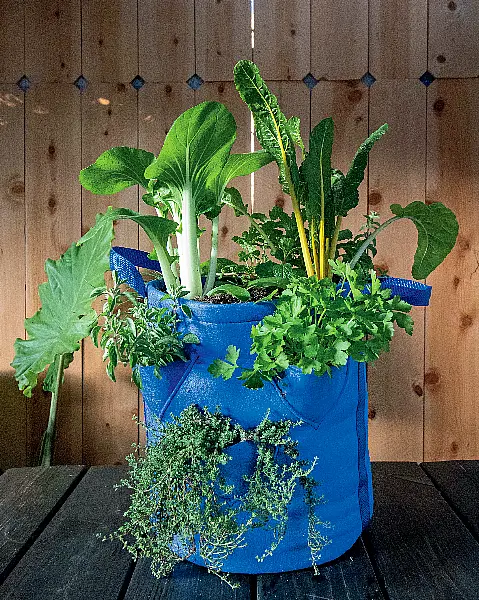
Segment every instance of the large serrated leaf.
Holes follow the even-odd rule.
[[[394,215],[412,220],[418,230],[418,244],[411,273],[415,279],[424,279],[443,261],[455,245],[458,233],[458,223],[454,213],[440,202],[427,205],[416,200],[403,208],[398,204],[393,204],[390,208]]]
[[[79,177],[80,183],[87,189],[95,194],[113,194],[131,186],[138,184],[145,188],[149,187],[144,175],[145,170],[155,158],[153,153],[140,149],[125,147],[116,147],[102,153],[93,164],[81,171]]]
[[[99,214],[96,225],[91,229],[89,239],[80,245],[74,242],[56,262],[48,258],[45,265],[48,281],[40,285],[39,292],[41,307],[33,316],[25,320],[27,340],[17,339],[15,343],[15,356],[12,364],[19,387],[25,395],[30,397],[38,376],[49,365],[53,363],[59,354],[70,354],[79,349],[81,340],[88,336],[98,317],[92,306],[92,291],[104,284],[104,274],[109,268],[109,258],[113,232],[112,222],[103,220]]]

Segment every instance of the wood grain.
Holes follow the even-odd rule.
[[[132,382],[130,370],[120,366],[117,370],[117,383],[112,382],[106,375],[101,350],[94,347],[91,339],[84,341],[83,368],[83,462],[87,464],[120,464],[131,451],[131,444],[138,441],[137,427],[132,420],[133,414],[138,414],[138,390]],[[82,97],[82,167],[88,166],[104,151],[115,146],[137,147],[137,93],[131,86],[93,83]],[[82,227],[83,233],[95,223],[95,214],[105,211],[108,206],[123,207],[138,211],[138,187],[134,186],[112,196],[97,196],[82,188]],[[138,227],[130,221],[120,221],[115,227],[115,245],[138,248]],[[96,308],[101,311],[101,301],[97,301]]]
[[[124,488],[120,491],[113,489],[125,472],[119,469],[100,469],[93,467],[83,478],[40,536],[28,550],[2,587],[2,597],[6,600],[20,599],[39,600],[43,598],[56,598],[67,597],[73,600],[83,600],[87,598],[101,598],[105,600],[117,600],[124,581],[128,574],[131,561],[127,552],[122,550],[120,542],[103,542],[101,536],[108,534],[120,525],[128,505],[128,494]]]
[[[310,0],[290,0],[286,3],[282,0],[255,0],[254,7],[254,48],[253,52],[254,60],[261,72],[263,79],[276,80],[301,80],[310,70]]]
[[[25,298],[25,198],[24,167],[24,94],[15,86],[0,84],[0,163],[2,167],[0,174],[0,238],[1,242],[0,259],[0,276],[3,286],[0,315],[0,330],[2,334],[2,342],[0,346],[0,387],[1,391],[0,414],[1,431],[0,440],[0,468],[25,465],[26,457],[26,399],[18,389],[10,363],[13,359],[15,338],[24,338]]]
[[[428,4],[427,0],[369,0],[369,70],[378,80],[385,79],[394,79],[403,80],[409,78],[419,78],[427,69],[427,22]]]
[[[82,0],[82,57],[83,73],[86,78],[95,82],[118,82],[129,83],[138,73],[137,6],[137,0],[122,0],[113,2],[106,0]]]
[[[367,598],[371,600],[382,600],[384,597],[380,589],[369,558],[361,540],[358,540],[353,547],[338,559],[327,565],[321,565],[317,576],[313,575],[312,569],[304,570],[290,573],[268,574],[258,575],[258,600],[289,600],[293,598],[310,598],[342,600],[363,600]]]
[[[156,0],[142,0],[138,5],[138,37],[140,41],[139,50],[139,72],[147,81],[156,82],[185,82],[195,71],[194,20],[194,0],[164,0],[160,3]]]
[[[251,36],[251,23],[250,0],[204,0],[195,4],[195,25],[196,71],[205,81],[233,81],[233,67],[239,59],[252,59]]]
[[[365,537],[367,549],[378,570],[390,600],[449,599],[475,599],[477,595],[476,566],[479,559],[479,545],[434,486],[416,482],[414,477],[426,477],[417,464],[410,463],[408,471],[409,478],[405,478],[406,464],[399,465],[399,478],[396,474],[394,463],[387,465],[387,474],[377,477],[373,468],[375,496],[375,512],[372,524]]]
[[[15,83],[24,73],[24,0],[0,0],[0,82],[5,83]]]
[[[459,235],[457,244],[445,261],[427,280],[433,287],[431,303],[426,315],[425,460],[479,458],[479,400],[476,392],[479,379],[479,316],[478,312],[479,284],[479,238],[476,224],[479,220],[479,208],[476,200],[479,194],[479,163],[477,151],[479,140],[476,124],[479,101],[479,80],[474,80],[435,81],[428,91],[428,149],[427,172],[427,202],[441,201],[455,211],[459,224]]]
[[[349,80],[358,79],[364,75],[368,69],[368,3],[363,0],[351,0],[347,2],[337,2],[333,0],[324,0],[320,2],[311,1],[311,71],[317,79]]]
[[[41,532],[46,523],[58,508],[61,503],[79,481],[83,471],[83,467],[73,466],[63,466],[50,468],[39,467],[33,468],[10,469],[0,480],[0,585],[14,567],[24,552],[26,545],[30,545]]]
[[[429,41],[428,46],[429,52],[429,70],[438,77],[447,78],[474,77],[479,76],[479,63],[478,59],[479,47],[479,3],[463,0],[447,2],[431,2],[429,9]]]
[[[412,201],[425,201],[424,183],[426,152],[425,140],[426,130],[426,88],[417,80],[376,82],[370,90],[370,132],[385,122],[389,123],[389,130],[377,143],[370,155],[369,166],[369,209],[381,214],[381,223],[391,216],[389,205],[395,203],[405,205]],[[396,331],[389,353],[385,353],[368,369],[370,401],[370,446],[373,459],[392,460],[421,460],[423,449],[423,410],[424,368],[423,364],[424,348],[424,307],[415,307],[411,314],[415,323],[415,330],[412,338],[402,330]],[[377,266],[388,271],[392,276],[410,278],[416,244],[417,233],[411,222],[405,220],[395,224],[378,237],[377,243],[378,253],[374,261]]]
[[[25,4],[25,71],[33,82],[72,82],[81,74],[81,0],[53,0],[46,2],[39,0],[24,0]]]
[[[39,307],[38,285],[46,280],[43,263],[48,258],[58,259],[81,234],[81,203],[78,179],[81,163],[80,93],[74,86],[65,84],[38,84],[26,94],[25,155],[26,247],[26,313],[29,318]],[[57,462],[81,463],[82,431],[82,398],[81,351],[77,351],[73,362],[67,370],[58,408],[57,442],[55,456]],[[31,464],[36,462],[41,434],[47,422],[50,395],[38,388],[28,404],[27,423],[27,453]]]

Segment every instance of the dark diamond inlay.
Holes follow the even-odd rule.
[[[24,75],[18,80],[17,85],[23,92],[27,92],[30,87],[31,87],[31,83],[27,76],[25,75]]]
[[[368,70],[361,78],[361,82],[369,88],[375,83],[376,79]]]
[[[195,73],[195,74],[190,77],[187,81],[188,86],[192,89],[194,90],[198,90],[204,82],[204,81],[200,76]]]
[[[424,72],[419,78],[420,81],[427,87],[436,79],[434,75],[428,71]]]
[[[137,75],[130,83],[134,89],[139,90],[144,86],[145,82],[145,80],[139,75]]]
[[[81,75],[75,80],[74,85],[82,92],[84,92],[88,86],[88,82],[86,78],[82,75]]]
[[[312,89],[318,84],[318,80],[310,73],[308,73],[303,79],[304,84],[311,90]]]

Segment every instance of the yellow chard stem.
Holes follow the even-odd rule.
[[[342,221],[342,217],[340,214],[337,218],[334,232],[329,251],[329,259],[333,260],[335,259],[336,249]],[[331,277],[331,269],[328,264],[328,276]]]
[[[325,271],[324,267],[325,263],[325,238],[324,223],[324,219],[321,218],[319,235],[320,253],[319,261],[320,265],[320,279],[323,279],[325,276]]]
[[[313,255],[315,274],[318,279],[320,275],[320,265],[317,252],[315,236],[316,236],[316,224],[314,219],[312,219],[311,224],[310,231],[311,243]]]
[[[325,277],[328,276],[329,266],[328,259],[329,259],[330,239],[326,237],[325,243],[326,241],[325,248],[325,263],[324,265]]]

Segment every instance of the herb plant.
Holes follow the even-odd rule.
[[[321,501],[315,491],[317,484],[310,475],[317,461],[309,464],[298,458],[297,443],[289,437],[289,430],[299,424],[286,420],[271,422],[266,415],[256,428],[247,431],[217,410],[213,413],[192,404],[169,422],[158,422],[148,433],[150,442],[146,452],[128,457],[130,472],[122,485],[132,490],[131,504],[125,515],[128,521],[109,537],[119,539],[135,558],[140,556],[152,558],[151,571],[158,577],[168,575],[177,563],[192,556],[198,551],[209,570],[228,582],[233,587],[237,587],[227,574],[220,573],[223,563],[236,549],[244,546],[247,532],[262,526],[271,532],[271,543],[256,560],[260,561],[273,554],[284,536],[288,520],[288,506],[298,486],[302,486],[309,512],[308,543],[310,547],[312,565],[316,564],[322,549],[329,541],[322,532],[327,525],[321,522],[315,510]],[[245,489],[237,489],[223,476],[223,468],[231,459],[227,452],[228,448],[241,442],[254,444],[255,466],[252,475],[243,477]]]

